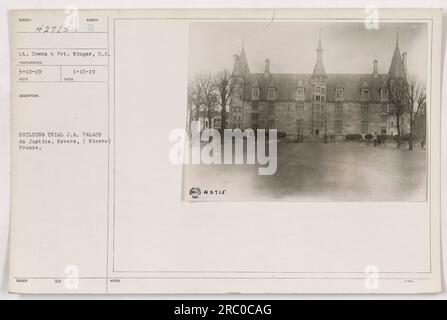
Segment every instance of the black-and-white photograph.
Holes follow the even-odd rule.
[[[236,9],[226,2],[218,9],[177,8],[165,9],[101,9],[32,7],[21,9],[11,3],[4,11],[7,37],[0,49],[11,72],[3,72],[4,103],[0,103],[0,128],[5,128],[4,177],[0,230],[6,243],[0,250],[0,299],[21,299],[30,295],[123,296],[136,294],[155,298],[167,295],[195,297],[228,296],[304,298],[331,297],[351,298],[356,294],[373,297],[445,299],[442,235],[447,231],[441,221],[445,191],[445,150],[446,114],[441,112],[443,92],[447,90],[445,56],[446,8],[406,8],[397,2],[392,10],[378,3],[365,6],[349,4],[334,9],[327,0],[312,8],[301,1],[292,8],[284,5],[250,8],[246,2]],[[279,315],[284,310],[268,302],[207,304],[182,301],[163,306],[167,318],[212,318],[216,316]]]
[[[428,29],[426,23],[384,22],[370,28],[362,21],[276,21],[272,22],[203,22],[190,24],[188,103],[189,160],[199,144],[200,161],[188,161],[184,168],[184,200],[230,201],[425,201],[427,184],[427,106],[429,99],[427,92]],[[261,167],[267,167],[266,174],[259,171]]]

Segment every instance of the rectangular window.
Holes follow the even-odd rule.
[[[363,117],[367,117],[368,115],[368,106],[366,105],[361,105],[361,116]]]
[[[343,112],[343,105],[341,103],[337,103],[335,106],[335,115],[337,116],[341,116]]]
[[[386,114],[388,112],[388,108],[386,104],[382,104],[381,110],[383,114]]]
[[[368,131],[368,121],[361,121],[361,132],[362,134],[366,134]]]
[[[256,88],[252,88],[252,100],[259,100],[259,88],[255,87]]]
[[[383,126],[381,128],[381,134],[386,134],[386,128],[387,127]]]
[[[297,128],[298,134],[303,134],[304,130],[304,121],[303,119],[299,119],[298,121],[297,119]]]
[[[258,114],[257,113],[253,113],[251,114],[251,118],[253,121],[257,121],[258,119]]]
[[[268,100],[275,100],[276,98],[276,89],[272,88],[269,88],[268,91],[268,97],[267,95]]]
[[[342,120],[335,120],[335,132],[339,134],[342,133]]]
[[[296,110],[299,115],[303,115],[304,111],[304,103],[297,103],[296,106]]]
[[[335,93],[335,101],[342,101],[344,98],[344,92],[343,88],[336,88]]]
[[[268,113],[272,113],[271,114],[275,112],[275,106],[273,102],[269,102],[268,105]]]
[[[361,89],[361,100],[364,101],[369,100],[369,90],[367,89]]]
[[[296,91],[296,100],[301,101],[305,100],[305,89],[303,88],[297,88]]]
[[[236,83],[233,87],[232,93],[235,98],[237,98],[239,95],[239,85],[237,84]]]
[[[268,129],[274,129],[275,127],[274,120],[269,120],[268,123]]]

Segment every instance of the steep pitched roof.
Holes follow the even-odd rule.
[[[392,59],[390,66],[389,72],[388,72],[391,78],[405,78],[405,72],[401,54],[400,52],[398,40],[398,34],[397,34],[395,50]]]
[[[239,65],[238,73],[248,73],[250,72],[246,56],[244,48],[244,46],[242,46],[241,52],[239,55],[238,63]]]
[[[260,88],[261,87],[259,82],[260,81],[256,80],[252,83],[252,87],[255,88]]]
[[[323,50],[321,42],[321,37],[319,40],[317,50],[316,48],[317,54],[317,59],[316,63],[314,67],[313,74],[318,75],[325,75],[325,70],[324,68],[322,56]]]
[[[277,90],[277,100],[290,101],[294,101],[296,94],[296,87],[305,87],[305,101],[311,101],[312,74],[291,74],[287,73],[273,74],[268,78],[265,78],[263,73],[252,73],[244,76],[245,80],[244,100],[251,100],[251,88],[259,83],[260,89],[260,100],[267,100],[267,92],[271,81],[273,81]],[[377,74],[375,78],[372,74],[327,74],[327,86],[326,95],[327,101],[332,102],[335,100],[335,88],[344,88],[344,99],[347,101],[360,101],[360,92],[363,85],[366,84],[370,92],[370,101],[380,101],[380,90],[384,83],[388,82],[389,74]]]

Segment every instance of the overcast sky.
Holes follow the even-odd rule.
[[[313,22],[245,22],[198,22],[190,24],[189,74],[226,69],[231,71],[233,55],[241,46],[244,36],[245,50],[251,72],[263,72],[265,57],[270,59],[270,72],[275,73],[312,73],[316,57],[316,48],[320,31],[323,45],[323,62],[327,73],[372,73],[372,61],[376,58],[379,62],[379,72],[387,74],[395,47],[397,29],[399,29],[399,45],[401,53],[407,52],[408,72],[416,76],[426,83],[427,53],[427,25],[423,23],[380,23],[378,30],[367,30],[363,23],[355,22],[335,22],[331,23]]]

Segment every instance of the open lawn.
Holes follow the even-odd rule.
[[[427,171],[426,150],[406,150],[393,148],[389,146],[374,147],[356,143],[325,144],[319,143],[289,143],[279,142],[278,147],[278,162],[276,174],[269,176],[258,175],[257,165],[185,165],[185,195],[192,186],[196,186],[202,189],[223,189],[227,190],[224,196],[216,198],[202,197],[197,200],[238,201],[242,200],[253,201],[409,201],[424,201],[426,197]]]

